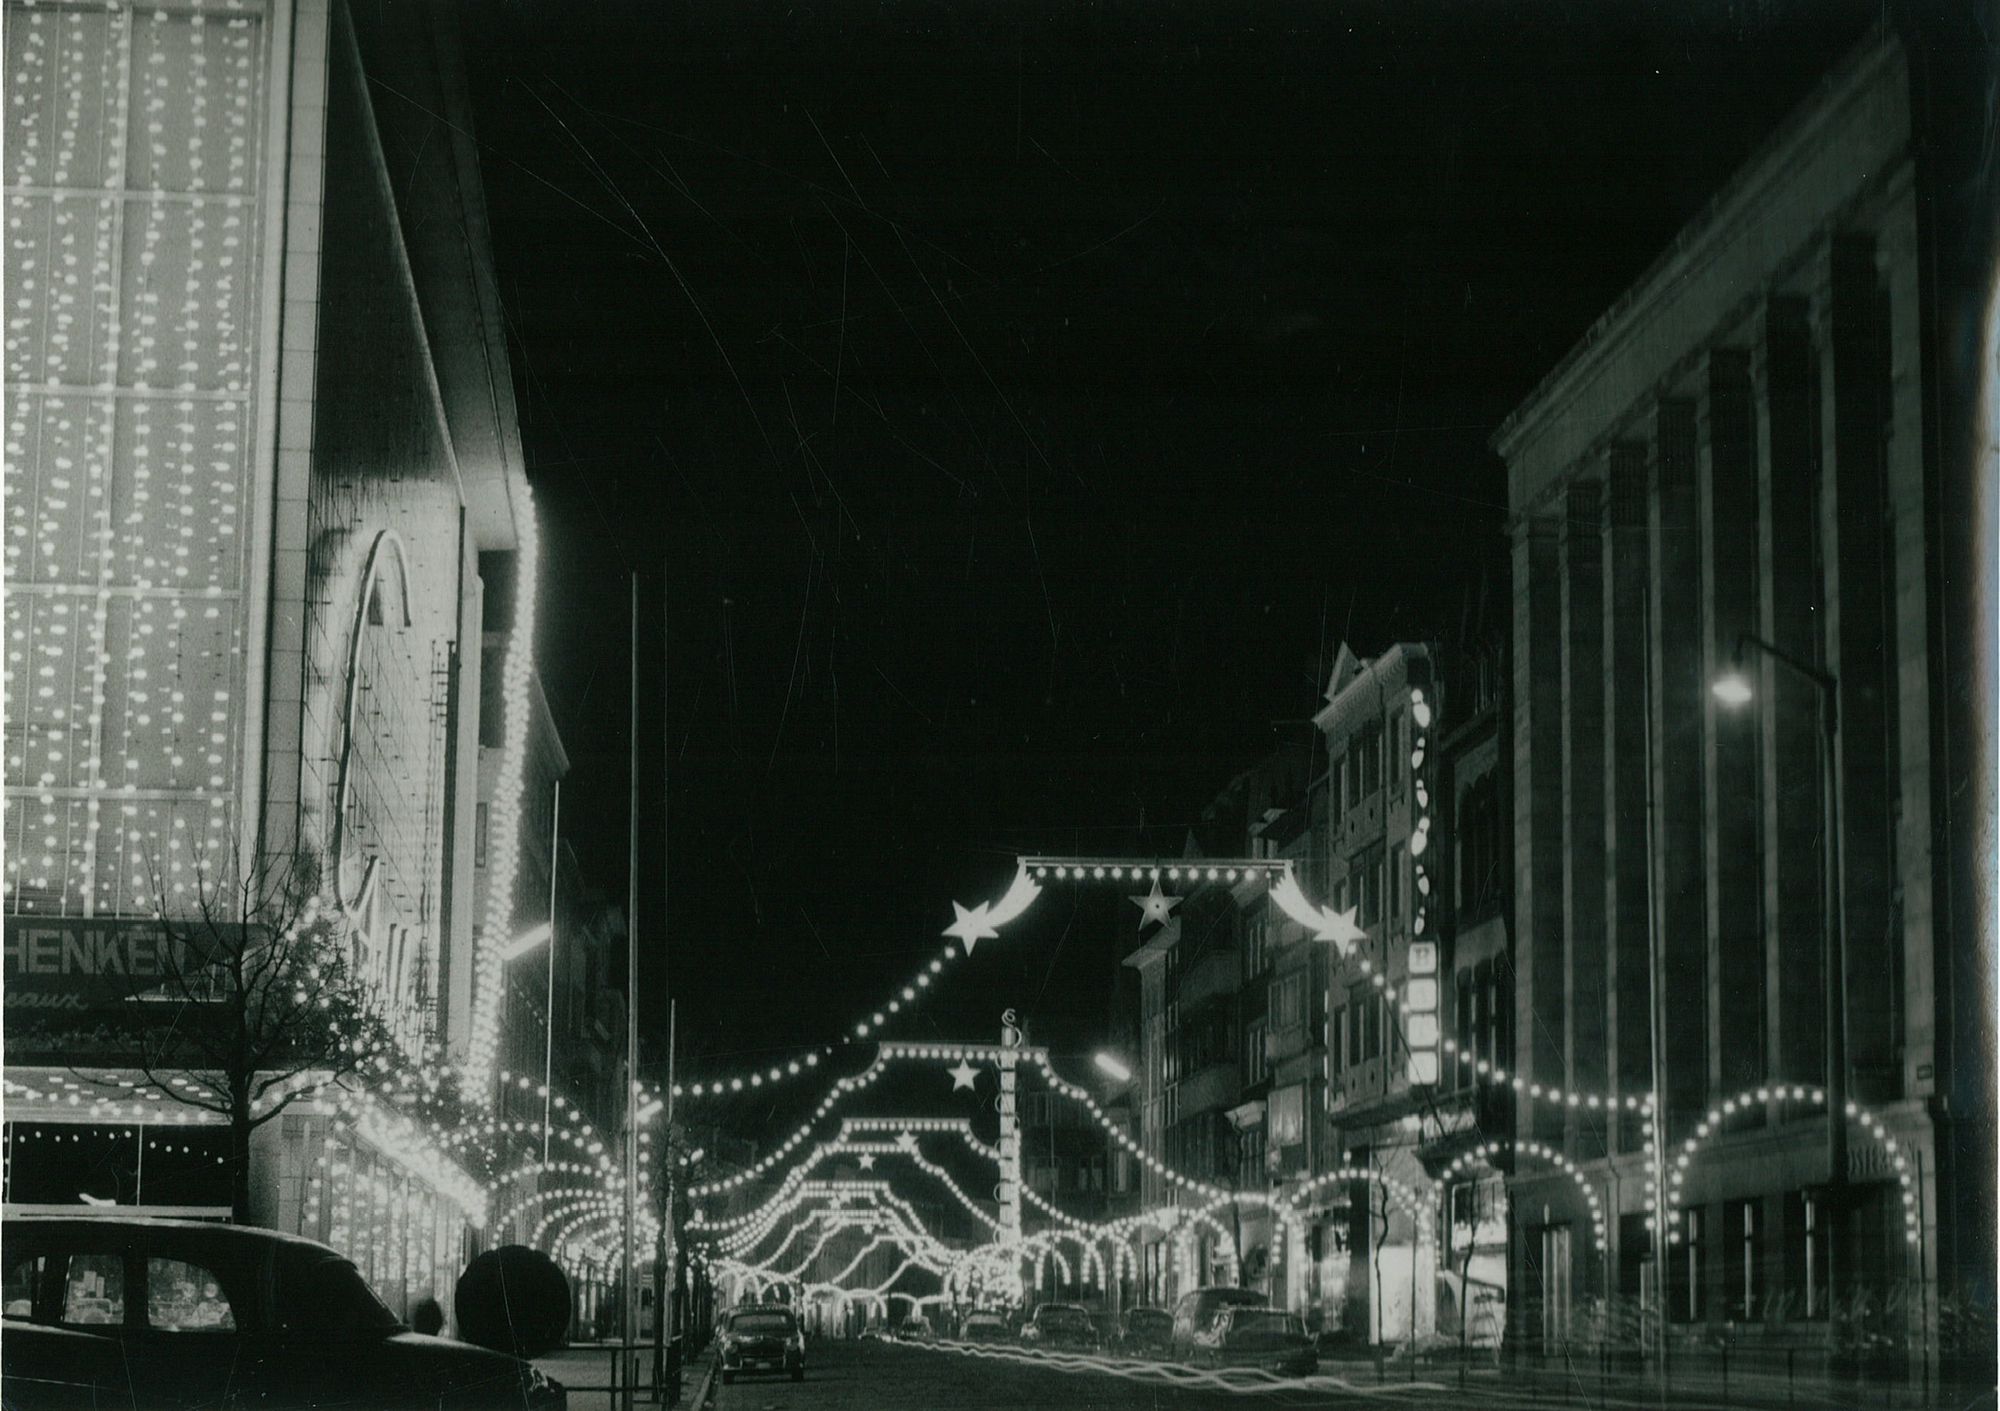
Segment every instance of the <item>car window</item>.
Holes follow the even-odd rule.
[[[4,1304],[4,1316],[27,1318],[34,1314],[34,1302],[39,1292],[41,1276],[48,1260],[45,1255],[15,1256],[5,1261],[4,1286],[0,1286],[0,1304]]]
[[[66,1324],[80,1326],[118,1325],[124,1321],[123,1255],[113,1252],[74,1255],[70,1259],[64,1286],[61,1321]]]
[[[153,1257],[146,1259],[147,1323],[152,1329],[171,1332],[234,1331],[236,1326],[233,1310],[218,1278],[208,1269],[176,1259]]]
[[[792,1317],[785,1313],[758,1313],[754,1314],[740,1314],[731,1320],[730,1329],[732,1333],[756,1335],[767,1334],[789,1334],[792,1329]]]

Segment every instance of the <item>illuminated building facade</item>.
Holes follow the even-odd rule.
[[[1385,996],[1378,975],[1408,997],[1418,948],[1436,943],[1419,921],[1427,901],[1417,884],[1426,849],[1419,839],[1425,814],[1415,741],[1424,731],[1417,703],[1439,697],[1430,648],[1420,644],[1398,643],[1371,659],[1339,648],[1316,722],[1326,746],[1326,892],[1335,911],[1352,910],[1368,938],[1331,970],[1325,995],[1326,1112],[1331,1120],[1329,1164],[1374,1170],[1409,1185],[1429,1179],[1419,1157],[1437,1070],[1419,1074],[1416,1066],[1426,1051],[1435,1063],[1437,1039],[1416,1034],[1414,1017]],[[1433,1231],[1390,1199],[1390,1187],[1373,1184],[1350,1199],[1335,1270],[1323,1291],[1331,1324],[1368,1343],[1397,1342],[1434,1333],[1436,1248]]]
[[[1926,213],[1951,197],[1925,168],[1935,150],[1912,122],[1923,77],[1894,36],[1881,32],[1848,56],[1502,426],[1493,443],[1506,461],[1515,534],[1512,759],[1517,938],[1515,1064],[1530,1081],[1662,1100],[1673,1212],[1661,1260],[1648,1233],[1645,1125],[1521,1098],[1519,1132],[1567,1154],[1615,1203],[1609,1249],[1597,1249],[1562,1198],[1563,1172],[1518,1166],[1511,1183],[1519,1224],[1513,1280],[1526,1341],[1560,1344],[1595,1298],[1644,1293],[1692,1337],[1713,1326],[1902,1347],[1943,1284],[1991,1288],[1990,1099],[1964,1097],[1990,1076],[1988,982],[1965,988],[1982,940],[1970,907],[1981,873],[1948,760],[1973,748],[1958,703],[1975,699],[1963,643],[1974,594],[1946,578],[1973,483],[1943,418],[1955,394],[1938,380],[1959,335],[1934,322],[1954,247]],[[1809,1094],[1829,1082],[1828,920],[1842,937],[1848,1127],[1844,1170],[1833,1170],[1826,1115]],[[1838,870],[1828,868],[1822,698],[1830,697]],[[1711,688],[1740,663],[1748,688],[1732,703]],[[1659,1024],[1648,1013],[1652,973],[1660,975]]]
[[[10,1152],[31,1128],[112,1112],[88,1090],[72,1101],[46,1069],[56,1054],[118,1070],[119,1023],[90,1009],[92,986],[142,953],[148,915],[186,915],[262,865],[307,866],[408,1056],[459,1026],[461,1058],[492,1049],[494,975],[472,930],[497,912],[478,888],[472,857],[480,678],[498,673],[510,703],[531,663],[533,531],[452,24],[443,6],[372,7],[359,19],[334,0],[212,0],[212,4],[7,6],[7,277],[5,894]],[[398,1155],[305,1102],[258,1131],[253,1218],[341,1244],[393,1298],[438,1294],[474,1212]],[[37,1176],[25,1148],[9,1165],[9,1209],[108,1197],[128,1206],[213,1210],[214,1192],[155,1166],[160,1193],[118,1176],[104,1193]],[[142,1121],[76,1122],[70,1136],[120,1150],[200,1145],[194,1114],[166,1102]],[[502,563],[518,600],[498,651],[482,649],[483,564]],[[519,787],[497,802],[496,850],[512,848]]]

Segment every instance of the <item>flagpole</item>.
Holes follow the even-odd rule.
[[[623,1406],[631,1411],[637,1367],[636,1346],[639,1330],[635,1251],[635,1220],[638,1171],[638,946],[637,907],[639,774],[638,769],[638,576],[635,569],[630,580],[630,640],[628,864],[625,1128],[622,1247],[623,1261],[623,1348],[619,1354],[625,1365]]]

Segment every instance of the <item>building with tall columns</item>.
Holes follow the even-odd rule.
[[[1886,30],[1847,57],[1508,419],[1493,439],[1508,468],[1513,534],[1514,1061],[1529,1086],[1516,1103],[1518,1135],[1566,1155],[1615,1212],[1600,1252],[1563,1197],[1577,1179],[1548,1163],[1519,1159],[1510,1186],[1515,1336],[1560,1341],[1599,1297],[1664,1297],[1670,1324],[1831,1332],[1835,1349],[1862,1325],[1893,1333],[1934,1322],[1937,1290],[1955,1287],[1967,1213],[1991,1206],[1990,1172],[1970,1172],[1949,1089],[1952,1065],[1976,1062],[1953,969],[1981,943],[1963,906],[1969,850],[1950,799],[1956,610],[1941,599],[1954,480],[1941,462],[1925,145],[1913,131],[1912,60]],[[1829,981],[1844,976],[1845,1169],[1835,1171],[1822,1094],[1843,1089],[1828,1059]],[[1531,1096],[1537,1085],[1609,1098],[1621,1111]],[[1649,1206],[1663,1188],[1668,1231],[1663,1260],[1654,1259]],[[1651,1123],[1626,1100],[1658,1098],[1665,1147],[1654,1162]],[[1828,925],[1843,942],[1840,969],[1828,976]],[[1830,865],[1825,817],[1840,820]]]

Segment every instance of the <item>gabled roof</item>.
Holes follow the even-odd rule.
[[[1361,674],[1368,664],[1366,660],[1357,656],[1346,642],[1341,643],[1323,698],[1330,705],[1348,685]]]

